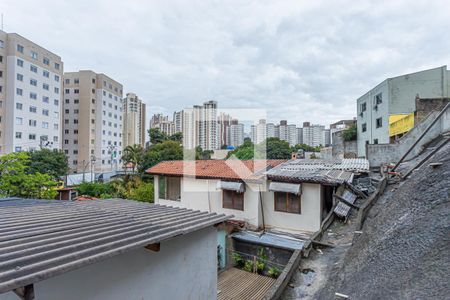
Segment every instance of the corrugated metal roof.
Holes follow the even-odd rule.
[[[342,202],[339,202],[336,206],[334,210],[335,213],[340,217],[347,218],[350,211],[350,206]],[[341,197],[342,197],[350,203],[352,203],[352,204],[356,201],[357,197],[357,196],[347,189],[345,189]]]
[[[239,231],[241,232],[236,232],[231,235],[234,238],[243,241],[263,245],[276,247],[290,250],[303,249],[305,241],[300,239],[288,236],[271,233],[267,233],[259,234],[246,231]]]
[[[334,184],[341,184],[347,181],[351,181],[353,177],[353,172],[367,172],[369,169],[369,162],[365,159],[344,159],[340,160],[304,159],[299,159],[286,162],[266,172],[268,178],[272,180],[286,180],[290,182],[312,182]]]
[[[153,243],[157,243],[176,236],[186,234],[224,221],[233,216],[217,215],[217,214],[143,203],[120,199],[97,200],[86,202],[76,202],[49,200],[12,199],[0,202],[0,293],[4,292],[82,267],[113,256]]]

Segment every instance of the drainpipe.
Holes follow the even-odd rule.
[[[259,198],[261,207],[262,221],[263,228],[263,232],[265,232],[265,227],[264,212],[262,198],[261,186],[262,185],[258,184],[259,194]]]
[[[210,180],[207,180],[207,186],[208,202],[209,211],[211,214],[211,210],[210,197],[210,190],[209,186]]]

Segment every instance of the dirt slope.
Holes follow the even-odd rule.
[[[450,299],[450,142],[434,156],[434,158],[400,184],[388,186],[386,192],[372,208],[363,228],[363,234],[356,234],[352,246],[348,251],[344,259],[342,268],[334,273],[325,286],[314,297],[318,299],[333,299],[335,292],[349,295],[351,299]],[[443,162],[441,166],[434,169],[429,166],[429,162]]]

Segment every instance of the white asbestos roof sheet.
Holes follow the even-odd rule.
[[[46,279],[149,244],[156,243],[220,223],[232,217],[218,214],[137,202],[130,200],[116,199],[85,201],[36,200],[30,199],[0,199],[0,294],[30,284]]]

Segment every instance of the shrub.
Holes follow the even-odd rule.
[[[268,275],[271,277],[276,278],[278,278],[279,274],[280,274],[280,270],[278,268],[274,267],[270,267],[268,271]]]
[[[233,253],[232,256],[232,258],[235,264],[240,268],[242,268],[244,265],[244,261],[241,256],[237,253]]]
[[[131,199],[144,202],[150,202],[152,203],[154,199],[154,191],[153,184],[151,183],[142,183],[136,188],[131,190],[130,193],[129,199]]]
[[[252,260],[246,260],[243,268],[244,270],[249,272],[253,272],[254,265]]]
[[[343,131],[343,137],[344,141],[352,141],[357,139],[357,128],[356,124],[353,125]]]

